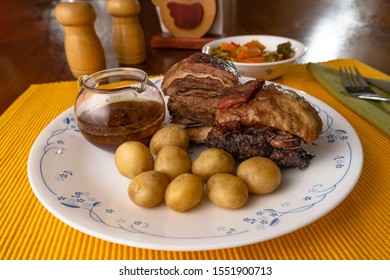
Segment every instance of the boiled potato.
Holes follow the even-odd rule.
[[[128,188],[128,194],[131,200],[137,205],[143,207],[150,208],[155,206],[164,200],[165,196],[165,191],[169,183],[168,177],[164,174],[155,170],[151,170],[142,173],[138,175],[133,179]]]
[[[177,146],[166,146],[161,149],[157,155],[155,160],[154,169],[163,173],[167,175],[170,180],[172,180],[179,175],[183,173],[189,173],[191,170],[192,160],[188,152],[181,148]]]
[[[273,191],[278,187],[281,182],[281,172],[278,166],[271,160],[267,158],[259,157],[254,157],[244,161],[240,163],[237,169],[237,176],[243,179],[247,185],[250,192],[257,194],[265,194],[269,193]]]
[[[167,146],[177,146],[182,148],[185,150],[187,149],[190,141],[189,135],[185,129],[179,126],[169,126],[162,128],[155,133],[152,137],[150,143],[150,149],[154,154],[158,154],[162,147]]]
[[[184,212],[196,206],[201,200],[204,188],[204,184],[201,178],[195,175],[187,173],[184,173],[175,178],[168,186],[165,193],[165,201],[168,207],[176,211],[180,212]]]
[[[215,148],[209,148],[202,152],[194,161],[192,165],[192,173],[201,177],[206,181],[213,175],[220,173],[225,173],[232,174],[235,170],[235,162],[233,156],[221,149]]]
[[[126,177],[131,179],[142,172],[152,170],[154,166],[154,159],[149,149],[142,143],[138,141],[129,141],[120,145],[115,152],[115,164],[120,174]]]
[[[236,209],[242,207],[246,202],[248,198],[248,188],[243,180],[240,178],[231,174],[214,174],[208,181],[206,185],[206,191],[209,199],[216,205],[223,208],[232,209]]]

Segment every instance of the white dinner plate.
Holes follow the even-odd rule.
[[[305,145],[303,148],[315,155],[308,168],[303,170],[293,169],[282,170],[282,183],[274,193],[263,195],[250,195],[248,202],[241,209],[231,210],[219,208],[204,197],[199,205],[185,213],[174,212],[163,203],[154,208],[147,209],[136,206],[128,197],[127,190],[130,180],[121,176],[116,169],[114,162],[114,154],[97,148],[85,140],[79,131],[75,121],[72,107],[65,111],[57,117],[42,131],[32,147],[28,161],[28,175],[34,193],[47,210],[66,224],[83,232],[101,239],[121,244],[149,249],[172,250],[204,250],[225,248],[250,244],[269,240],[290,233],[315,221],[331,211],[347,197],[359,179],[363,163],[363,153],[360,141],[352,126],[337,112],[326,104],[303,92],[293,89],[299,94],[304,96],[318,111],[324,124],[323,130],[314,145]],[[196,157],[206,146],[190,146],[192,158]],[[153,82],[160,86],[163,78],[154,78]]]

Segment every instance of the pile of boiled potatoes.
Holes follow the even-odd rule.
[[[223,208],[232,209],[240,208],[246,203],[249,193],[264,194],[272,192],[281,184],[281,173],[279,167],[271,160],[261,157],[254,157],[241,162],[236,168],[235,160],[232,155],[220,149],[214,148],[206,148],[193,161],[187,149],[190,141],[189,136],[186,130],[179,126],[166,126],[157,131],[150,140],[149,147],[138,141],[131,141],[121,144],[115,152],[115,164],[121,175],[131,179],[128,189],[128,196],[138,206],[149,208],[153,207],[164,201],[169,208],[179,212],[184,212],[198,205],[206,191],[207,197],[216,205]]]

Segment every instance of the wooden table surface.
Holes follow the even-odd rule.
[[[389,51],[390,47],[390,2],[386,0],[352,0],[277,0],[269,1],[247,0],[224,0],[224,33],[229,36],[254,34],[275,35],[293,38],[304,43],[308,48],[307,54],[299,61],[300,63],[324,61],[339,58],[354,58],[390,75]],[[64,51],[64,35],[62,26],[55,19],[53,9],[59,1],[31,0],[2,0],[0,4],[0,111],[1,115],[31,84],[70,80],[74,80],[67,63]],[[158,49],[150,47],[150,39],[161,31],[156,11],[150,0],[140,0],[141,12],[139,19],[144,32],[147,45],[147,57],[144,63],[132,66],[141,69],[152,75],[162,74],[176,62],[188,56],[197,50]],[[105,48],[107,67],[115,67],[119,66],[113,50],[111,36],[112,19],[105,9],[105,0],[89,1],[97,10],[98,18],[95,24],[97,32]]]

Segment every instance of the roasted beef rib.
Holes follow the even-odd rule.
[[[301,169],[307,167],[313,155],[305,151],[301,146],[302,141],[311,144],[317,139],[322,128],[322,122],[317,112],[305,99],[294,92],[272,84],[263,87],[254,94],[247,94],[246,102],[242,98],[244,92],[229,90],[230,94],[220,99],[214,125],[208,134],[205,142],[210,147],[220,148],[230,153],[238,160],[244,160],[254,156],[261,156],[269,158],[282,167],[297,167]],[[246,88],[245,84],[239,87]]]
[[[322,128],[322,122],[316,110],[302,97],[293,91],[271,84],[266,85],[264,80],[260,79],[251,80],[243,84],[240,83],[238,72],[233,64],[210,55],[200,53],[196,53],[171,67],[164,76],[162,87],[164,94],[169,96],[168,103],[168,109],[174,123],[200,126],[187,128],[192,140],[198,143],[204,143],[210,147],[220,148],[230,153],[238,160],[244,160],[254,156],[268,157],[282,167],[303,169],[308,166],[313,155],[305,151],[300,145],[304,142],[310,144],[317,139]]]
[[[239,77],[238,72],[234,65],[228,62],[207,54],[201,53],[196,53],[175,64],[166,72],[161,86],[163,93],[169,97],[167,106],[173,122],[181,124],[208,123],[213,123],[218,103],[218,98],[225,93],[226,88],[239,84]]]

